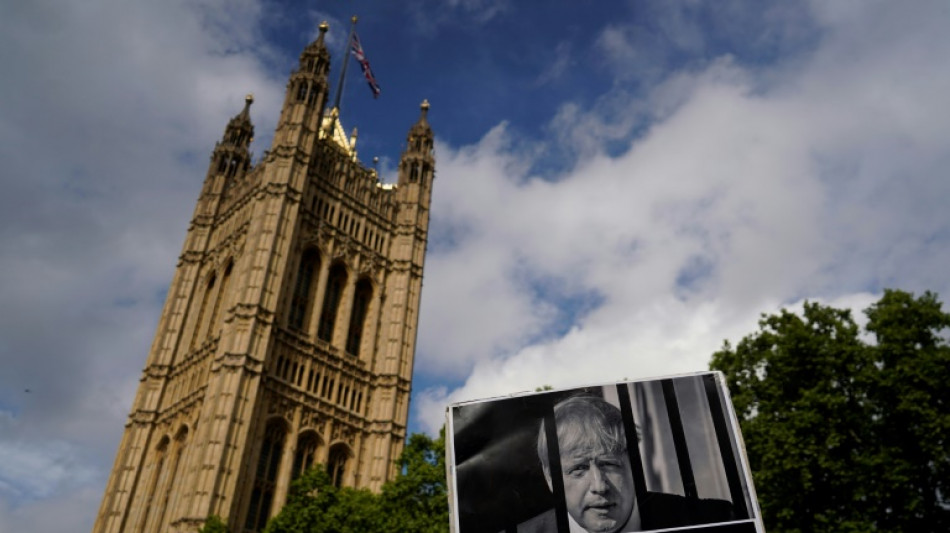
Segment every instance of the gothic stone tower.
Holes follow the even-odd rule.
[[[426,119],[428,104],[423,101],[420,119],[410,129],[395,185],[385,185],[356,159],[355,138],[344,135],[336,108],[325,114],[329,55],[324,45],[325,23],[318,38],[301,53],[299,67],[291,74],[272,147],[255,166],[248,150],[253,133],[248,104],[226,127],[222,140],[216,144],[93,531],[98,532],[194,532],[210,514],[222,515],[233,531],[258,532],[285,502],[290,482],[310,465],[326,464],[334,483],[377,490],[392,476],[405,438],[431,192],[434,175],[433,135]]]

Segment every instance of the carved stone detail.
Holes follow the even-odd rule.
[[[354,428],[344,423],[338,421],[338,422],[333,425],[331,436],[331,442],[337,442],[342,441],[352,446],[354,443],[355,439],[354,439],[356,432]]]
[[[315,429],[320,430],[324,420],[319,413],[309,409],[304,409],[301,419],[301,428]]]
[[[268,399],[267,403],[268,407],[268,415],[272,416],[274,415],[282,417],[289,422],[293,420],[293,415],[295,406],[293,402],[287,398],[277,393],[271,392],[268,395]]]

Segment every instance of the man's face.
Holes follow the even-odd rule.
[[[603,451],[580,450],[561,455],[561,463],[566,504],[569,514],[583,527],[589,532],[614,533],[626,523],[634,507],[635,497],[632,473],[628,458],[625,453],[611,453]]]

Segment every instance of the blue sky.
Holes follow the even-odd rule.
[[[950,9],[946,2],[689,0],[574,1],[448,0],[289,2],[255,0],[89,1],[43,0],[0,4],[0,181],[0,531],[57,532],[91,528],[211,150],[248,92],[255,93],[256,154],[269,145],[288,73],[323,19],[329,21],[334,83],[351,14],[383,92],[375,101],[352,62],[343,98],[343,126],[359,129],[358,151],[364,163],[379,156],[382,175],[391,179],[407,131],[426,97],[437,140],[437,166],[411,419],[414,430],[437,430],[447,403],[552,385],[558,387],[703,369],[724,339],[736,341],[754,329],[759,315],[810,299],[861,310],[888,287],[950,295],[946,264],[950,264],[950,145],[950,68]]]

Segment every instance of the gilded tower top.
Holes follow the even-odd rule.
[[[334,107],[322,118],[322,126],[319,133],[319,137],[328,139],[341,148],[355,161],[356,153],[355,147],[356,141],[355,128],[353,138],[348,138],[340,120],[338,108]]]

